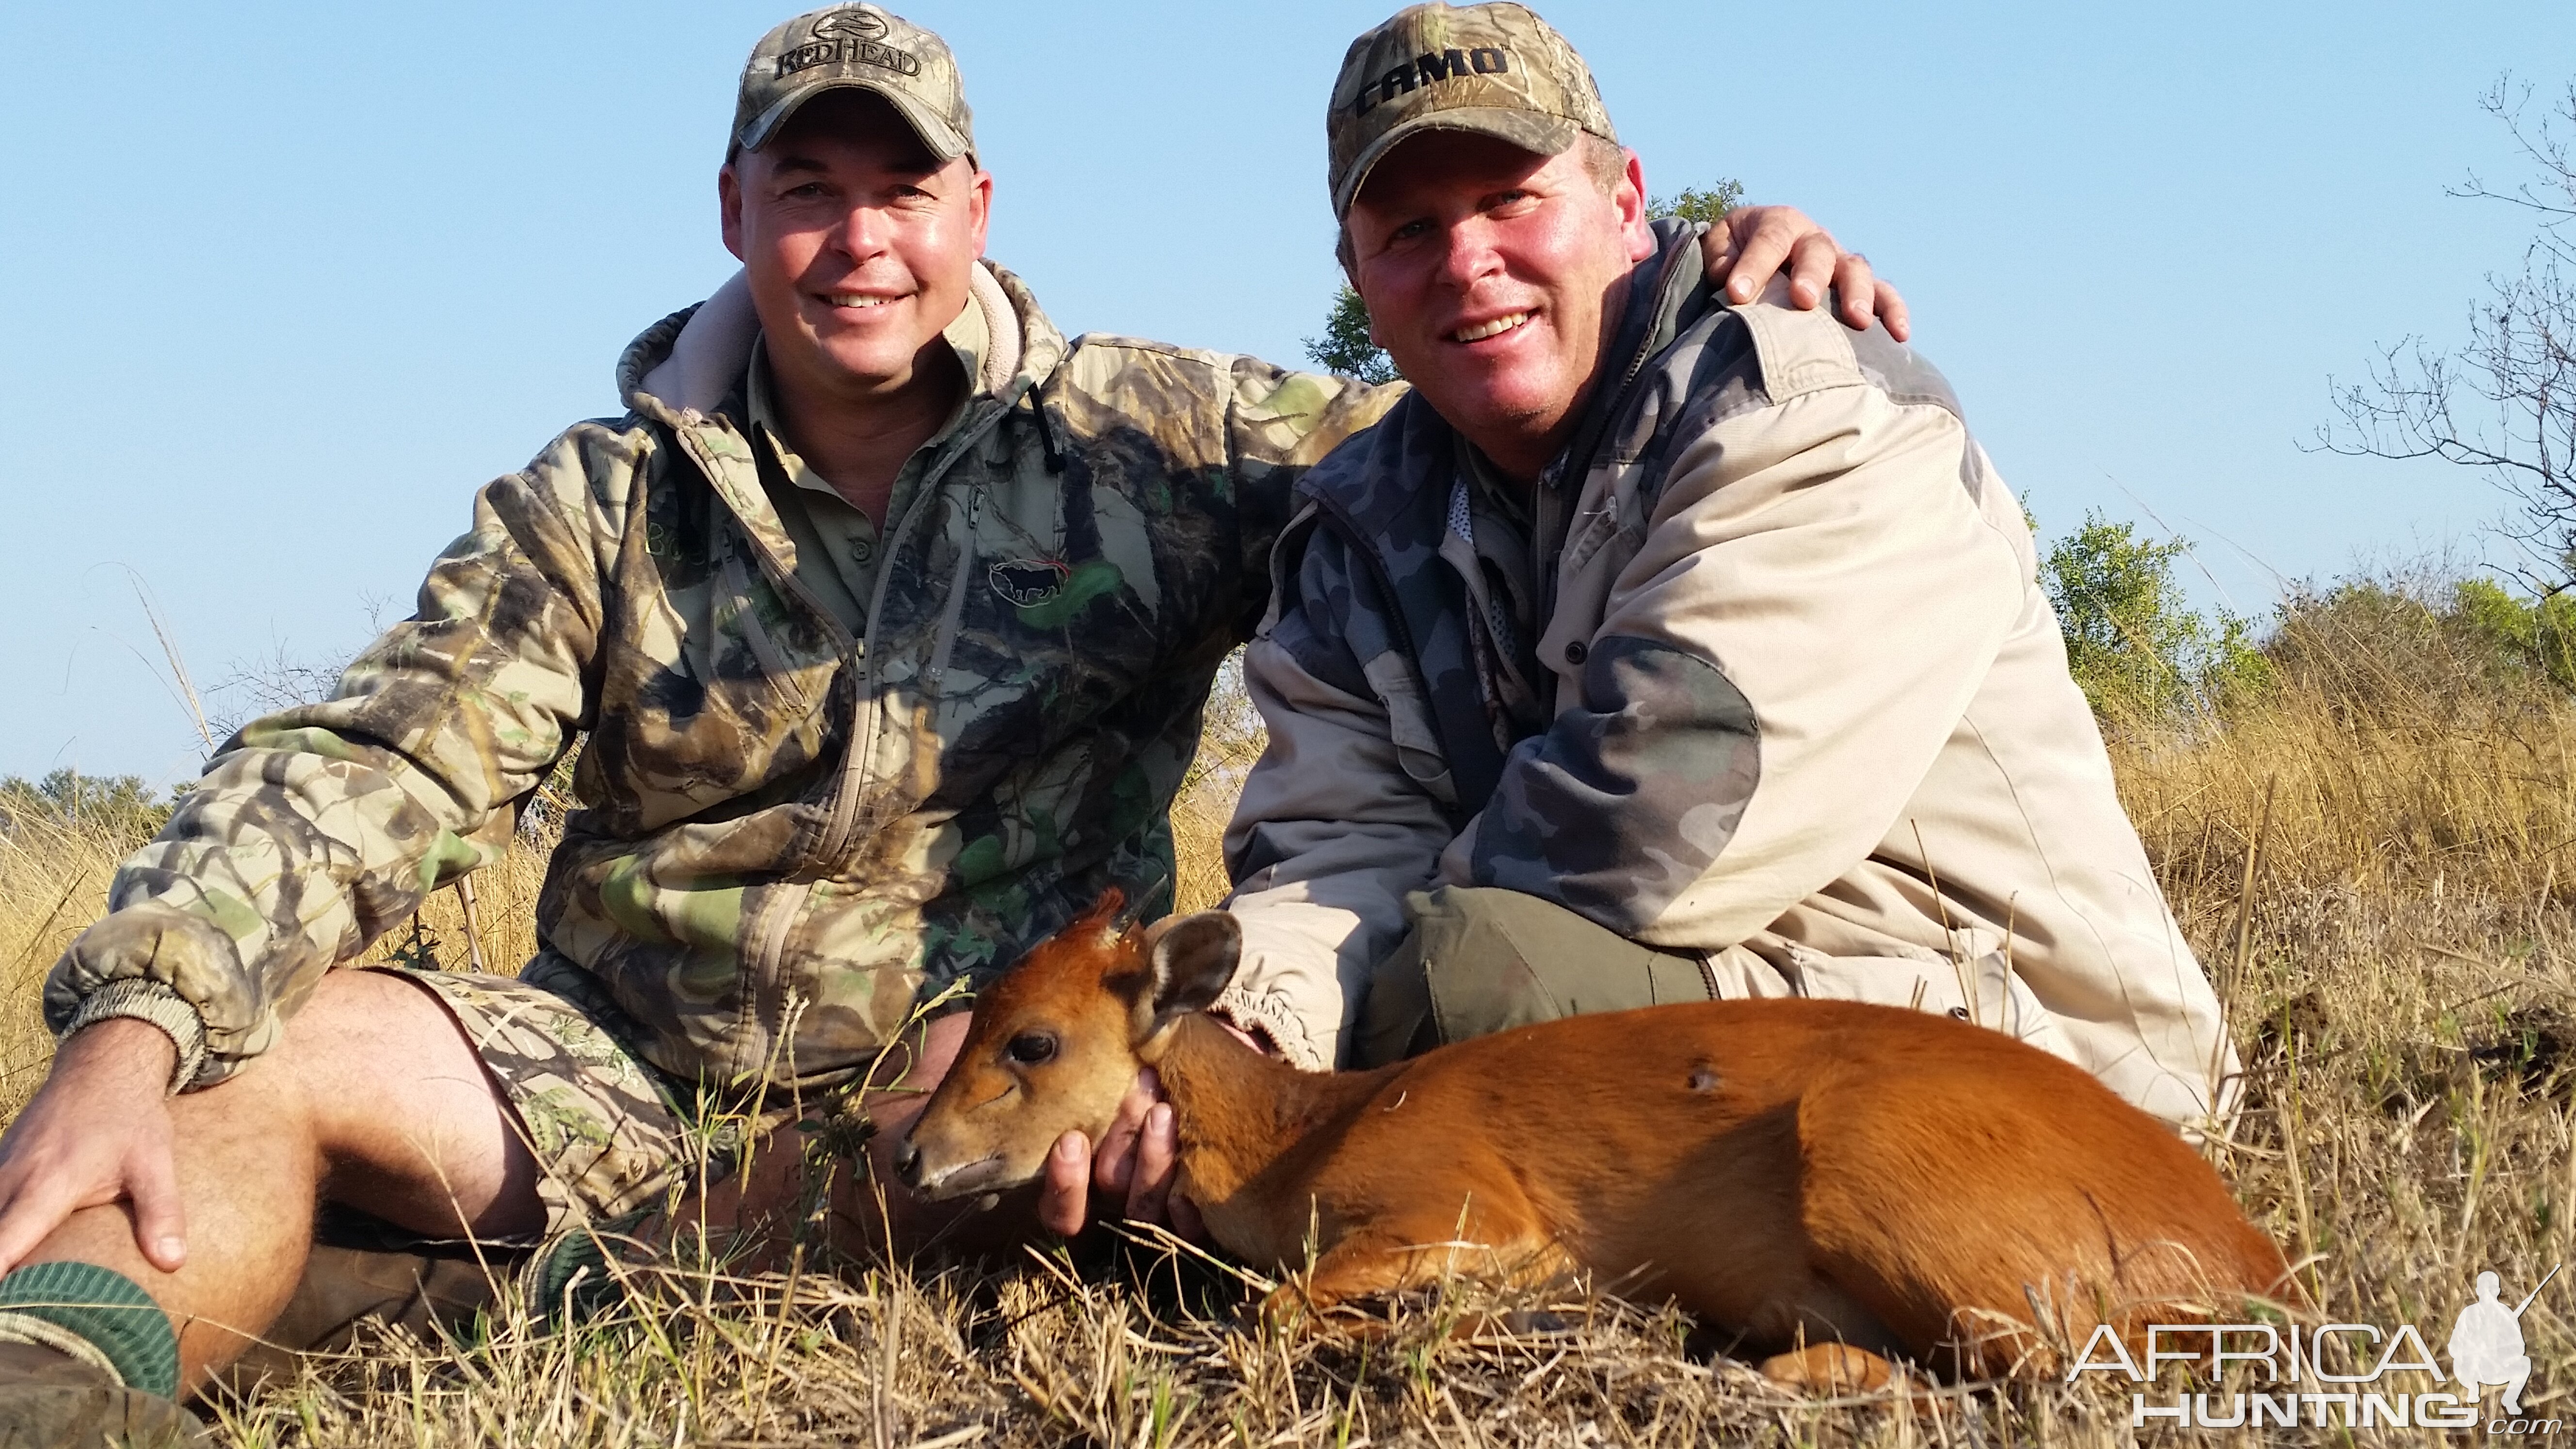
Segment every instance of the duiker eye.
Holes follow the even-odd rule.
[[[1028,1066],[1043,1064],[1056,1056],[1059,1043],[1053,1034],[1033,1031],[1017,1035],[1007,1044],[1007,1054],[1016,1063]]]

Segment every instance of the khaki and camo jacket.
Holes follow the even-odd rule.
[[[2176,1124],[2210,1115],[2236,1063],[2211,986],[2177,928],[2118,798],[2102,737],[2069,669],[2020,505],[1976,445],[1941,374],[1881,330],[1851,334],[1825,312],[1718,302],[1700,280],[1695,236],[1665,222],[1662,254],[1638,267],[1599,389],[1567,453],[1529,495],[1530,581],[1491,568],[1490,533],[1511,523],[1478,501],[1473,458],[1418,392],[1306,475],[1274,561],[1273,613],[1247,655],[1246,680],[1271,733],[1227,837],[1246,961],[1220,1006],[1241,1018],[1295,1022],[1280,1045],[1309,1066],[1335,1061],[1375,968],[1406,931],[1405,895],[1439,886],[1503,887],[1543,897],[1641,943],[1700,954],[1717,995],[1813,995],[1918,1007],[1981,1020],[2079,1063],[2131,1101]]]
[[[844,1079],[878,1051],[918,1005],[998,970],[1116,884],[1168,896],[1171,848],[1166,810],[1193,753],[1211,674],[1266,608],[1268,557],[1297,475],[1396,395],[1245,359],[1108,336],[1064,341],[1008,272],[979,266],[974,295],[994,342],[965,410],[888,520],[861,629],[824,607],[770,498],[743,397],[755,329],[737,288],[657,324],[628,348],[617,370],[626,416],[574,425],[525,468],[480,490],[471,528],[432,565],[413,618],[390,629],[347,670],[335,699],[257,720],[225,744],[162,834],[114,877],[109,914],[77,939],[48,978],[45,1014],[58,1032],[113,1014],[153,1020],[180,1041],[182,1086],[219,1082],[267,1049],[313,986],[441,888],[499,855],[540,782],[581,741],[574,796],[536,911],[541,964],[590,972],[634,1019],[654,1065],[708,1085]]]

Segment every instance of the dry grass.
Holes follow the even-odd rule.
[[[1809,1403],[1774,1392],[1675,1317],[1611,1303],[1569,1306],[1561,1330],[1499,1341],[1444,1342],[1437,1333],[1457,1304],[1412,1304],[1391,1339],[1373,1347],[1269,1336],[1239,1316],[1256,1284],[1162,1253],[1109,1243],[983,1272],[867,1266],[747,1279],[676,1267],[642,1287],[634,1307],[560,1335],[504,1319],[470,1347],[386,1339],[351,1357],[309,1360],[299,1381],[216,1406],[230,1444],[821,1445],[1695,1444],[1712,1440],[1792,1444],[2252,1442],[2253,1432],[2130,1428],[2127,1388],[2102,1379],[1947,1392],[1921,1414],[1881,1401]],[[2214,1154],[2257,1219],[2302,1255],[2327,1321],[2414,1325],[2438,1350],[2476,1272],[2494,1267],[2514,1298],[2569,1255],[2576,1224],[2576,1004],[2565,846],[2576,825],[2576,704],[2365,668],[2306,670],[2224,728],[2122,729],[2113,745],[2125,792],[2190,935],[2219,979],[2253,1079],[2239,1133]],[[39,975],[89,913],[124,842],[71,832],[0,841],[0,958],[14,963],[0,1062],[7,1109],[29,1090],[46,1052],[31,1001]],[[1208,759],[1179,810],[1184,902],[1206,901],[1218,884],[1212,836],[1256,741],[1220,709]],[[2523,1319],[2539,1372],[2524,1403],[2544,1415],[2563,1410],[2576,1283],[2562,1277]],[[497,963],[524,956],[538,861],[532,849],[482,879],[483,944]],[[444,894],[429,914],[449,965],[463,964],[454,900]],[[2301,1430],[2297,1439],[2412,1443],[2419,1430]]]

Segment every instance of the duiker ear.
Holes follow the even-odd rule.
[[[1204,1009],[1214,1003],[1234,974],[1240,957],[1241,927],[1228,912],[1208,911],[1158,921],[1147,928],[1146,951],[1153,977],[1151,1023],[1156,1030],[1181,1015]]]

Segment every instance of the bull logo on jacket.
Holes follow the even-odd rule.
[[[1028,608],[1048,602],[1061,593],[1070,574],[1068,566],[1059,561],[1030,559],[995,562],[988,571],[988,581],[994,593],[1015,607]]]

